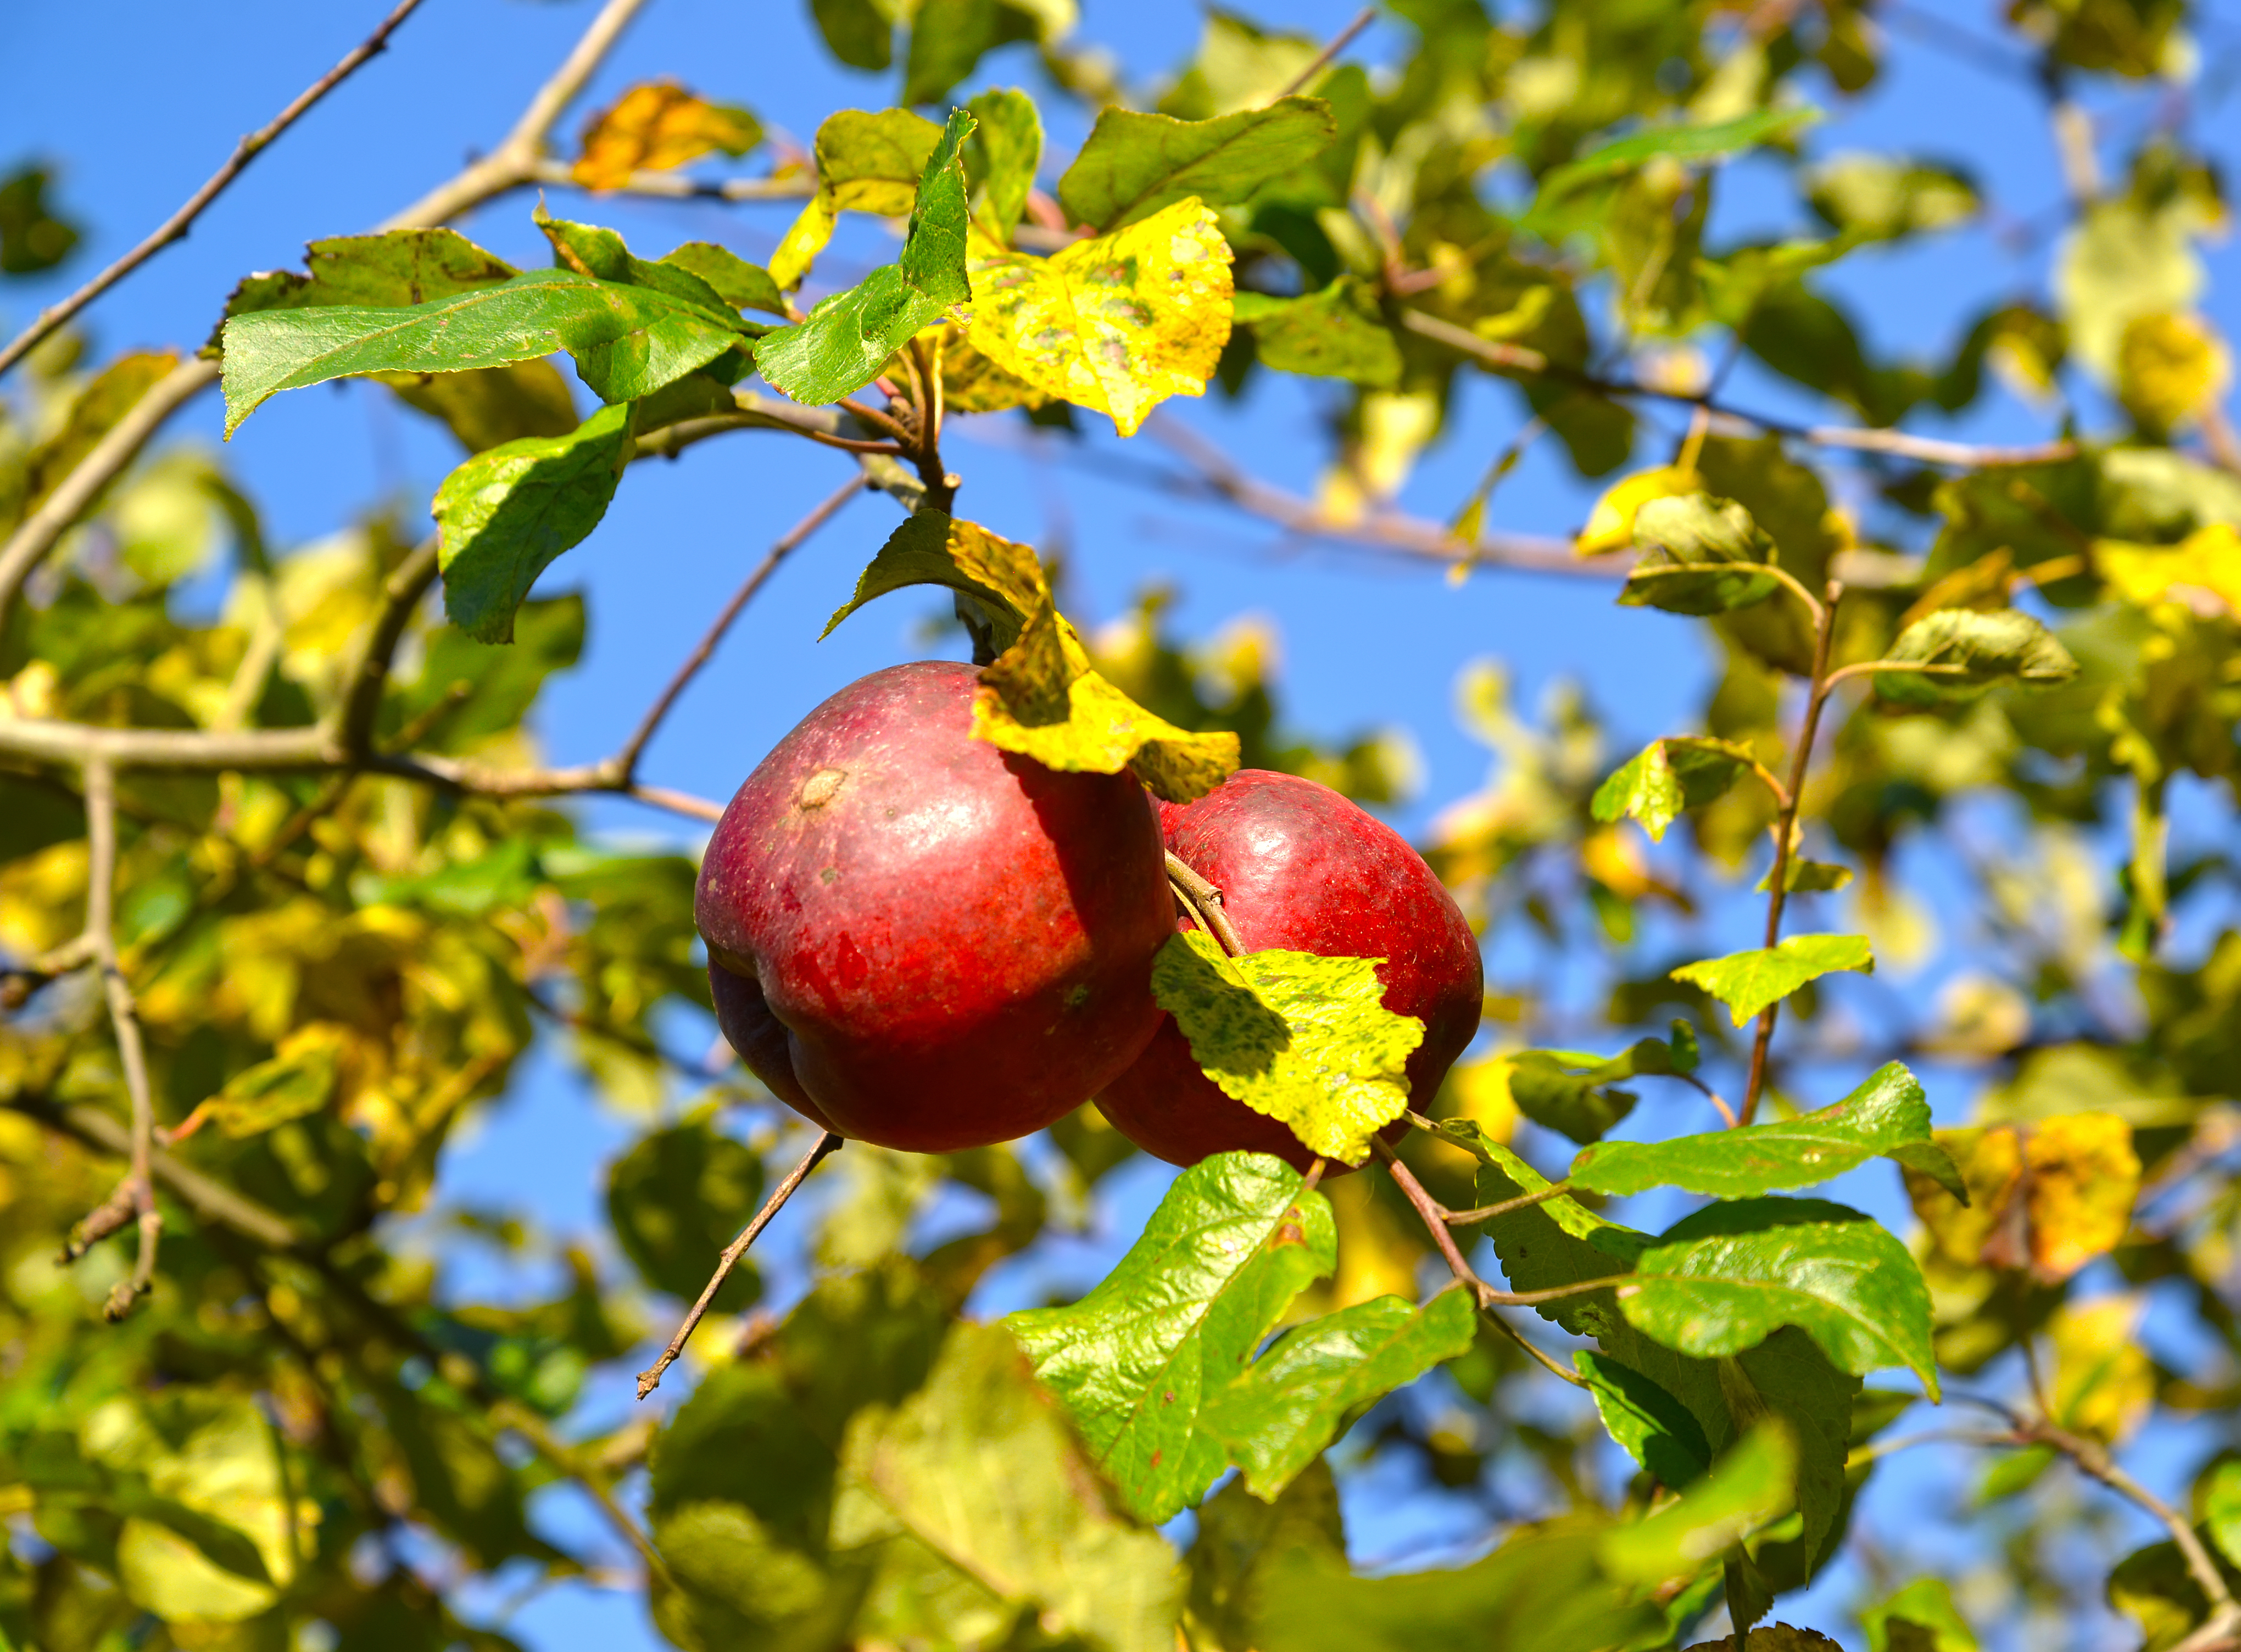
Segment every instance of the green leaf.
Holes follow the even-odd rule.
[[[769,261],[770,272],[782,291],[795,288],[833,233],[837,213],[846,209],[897,217],[911,212],[928,161],[940,140],[943,128],[904,108],[877,111],[840,110],[820,124],[814,144],[819,191],[786,234]]]
[[[1675,1490],[1687,1487],[1710,1468],[1712,1454],[1701,1425],[1682,1402],[1650,1379],[1607,1354],[1584,1349],[1574,1354],[1575,1368],[1584,1379],[1606,1429],[1623,1448],[1662,1484]]]
[[[245,1139],[324,1108],[333,1094],[347,1034],[332,1023],[315,1023],[293,1032],[282,1044],[273,1058],[238,1073],[199,1109],[230,1138]]]
[[[1885,656],[1885,663],[1904,663],[1919,668],[1907,671],[1878,670],[1872,678],[1878,695],[1898,704],[1930,706],[1971,699],[1997,684],[2014,682],[2028,687],[2057,686],[2077,674],[2077,662],[2038,620],[2015,610],[1984,612],[1950,608],[1936,612],[1906,627]]]
[[[1258,360],[1274,371],[1340,378],[1376,388],[1390,388],[1398,382],[1402,365],[1399,347],[1362,284],[1354,278],[1341,278],[1320,291],[1292,299],[1241,291],[1234,299],[1234,320],[1253,328]]]
[[[853,68],[875,72],[886,70],[892,61],[893,19],[875,0],[811,0],[811,13],[829,50],[839,61]]]
[[[1595,819],[1607,823],[1630,817],[1639,821],[1653,841],[1661,841],[1665,832],[1682,812],[1716,801],[1754,763],[1747,749],[1729,741],[1696,737],[1676,737],[1653,742],[1606,779],[1595,793],[1590,806]]]
[[[431,507],[441,536],[439,555],[447,615],[461,630],[485,643],[504,643],[512,639],[514,616],[543,567],[589,534],[603,517],[631,450],[631,407],[605,407],[565,437],[528,438],[499,445],[470,459],[445,478]]]
[[[1890,240],[1950,227],[1977,216],[1981,204],[1977,191],[1969,180],[1950,167],[1867,152],[1835,154],[1807,169],[1802,179],[1810,204],[1832,227],[1856,239]]]
[[[34,275],[57,266],[71,252],[79,239],[79,230],[50,210],[46,194],[52,175],[44,168],[34,165],[21,168],[0,181],[0,273],[13,276]]]
[[[1634,538],[1644,551],[1630,572],[1619,600],[1624,605],[1649,605],[1671,612],[1702,617],[1750,606],[1771,594],[1779,582],[1764,568],[1775,559],[1774,543],[1740,504],[1702,493],[1649,499],[1636,512]]]
[[[969,301],[973,291],[966,270],[967,204],[961,146],[975,125],[970,113],[953,109],[923,170],[900,262],[877,269],[860,284],[819,302],[803,324],[770,334],[759,346],[755,363],[766,380],[797,402],[818,405],[843,398],[875,379],[892,354],[953,305]]]
[[[1040,164],[1044,138],[1038,110],[1027,92],[1014,88],[987,90],[966,105],[978,124],[965,149],[967,176],[974,195],[973,222],[995,242],[1007,243],[1025,210]]]
[[[222,329],[227,435],[272,394],[343,377],[383,371],[443,372],[507,365],[566,350],[587,383],[607,402],[643,397],[743,343],[745,323],[670,294],[593,279],[558,269],[531,273],[445,298],[398,309],[342,305],[237,314]]]
[[[1195,929],[1172,936],[1154,961],[1151,983],[1155,999],[1175,1020],[1201,1067],[1225,1094],[1288,1126],[1313,1153],[1356,1166],[1368,1156],[1374,1134],[1407,1110],[1408,1094],[1404,1063],[1423,1040],[1423,1022],[1385,1010],[1376,966],[1382,960],[1323,956],[1274,948],[1229,958],[1213,937]]]
[[[797,402],[811,405],[827,404],[849,396],[877,378],[893,352],[944,315],[944,304],[909,284],[899,265],[881,265],[860,284],[817,303],[804,323],[771,334],[758,352],[757,365],[766,381]]]
[[[1489,1555],[1466,1567],[1374,1578],[1355,1577],[1340,1561],[1303,1548],[1287,1554],[1270,1567],[1249,1645],[1277,1652],[1422,1652],[1468,1648],[1470,1652],[1580,1652],[1583,1649],[1651,1644],[1662,1616],[1653,1604],[1631,1602],[1605,1577],[1596,1559],[1599,1522],[1578,1516],[1515,1530]]]
[[[1535,1311],[1575,1334],[1594,1337],[1605,1354],[1644,1374],[1689,1408],[1714,1450],[1724,1450],[1761,1415],[1771,1410],[1789,1423],[1799,1448],[1798,1499],[1808,1562],[1823,1562],[1841,1534],[1853,1398],[1861,1387],[1856,1378],[1838,1370],[1804,1332],[1786,1327],[1729,1360],[1696,1359],[1644,1335],[1621,1311],[1616,1291],[1637,1257],[1656,1242],[1644,1234],[1596,1216],[1566,1195],[1497,1216],[1482,1226],[1513,1288],[1532,1291],[1609,1278],[1615,1287],[1543,1303]],[[1488,1167],[1479,1175],[1474,1197],[1483,1206],[1549,1189],[1550,1184],[1506,1147],[1487,1144]]]
[[[952,109],[940,139],[927,164],[915,198],[900,262],[905,281],[943,305],[968,304],[973,295],[967,271],[967,188],[962,150],[978,124],[968,110]]]
[[[1667,158],[1685,162],[1715,161],[1763,144],[1780,141],[1817,117],[1817,111],[1803,108],[1760,110],[1719,123],[1649,127],[1593,150],[1584,156],[1550,170],[1540,181],[1534,203],[1519,226],[1545,237],[1561,232],[1571,199],[1597,185],[1632,172],[1651,160]]]
[[[1105,234],[1150,216],[1172,204],[1194,196],[1213,206],[1242,203],[1263,184],[1311,161],[1333,142],[1337,130],[1328,105],[1321,99],[1294,95],[1264,107],[1194,122],[1109,105],[1100,112],[1087,140],[1058,184],[1058,199],[1072,218]]]
[[[1201,1428],[1221,1441],[1253,1495],[1271,1502],[1335,1439],[1353,1413],[1469,1349],[1475,1339],[1477,1318],[1470,1298],[1462,1288],[1450,1286],[1422,1308],[1399,1296],[1380,1296],[1287,1331],[1243,1375],[1214,1395],[1201,1415]]]
[[[713,1274],[719,1257],[754,1214],[762,1194],[763,1176],[760,1158],[746,1145],[715,1130],[705,1120],[693,1120],[645,1134],[609,1167],[605,1202],[615,1240],[648,1287],[691,1302]],[[716,1300],[715,1311],[736,1314],[752,1304],[760,1293],[752,1263],[742,1259]]]
[[[566,380],[551,362],[540,359],[472,371],[413,374],[378,373],[366,376],[391,388],[407,405],[444,423],[471,454],[527,437],[558,437],[574,430],[579,420]]]
[[[1183,1582],[1173,1552],[1156,1533],[1139,1528],[1109,1513],[1074,1439],[1038,1389],[1009,1330],[961,1322],[951,1328],[924,1388],[893,1409],[867,1407],[851,1421],[843,1443],[831,1537],[836,1551],[906,1537],[1054,1636],[1071,1638],[1100,1652],[1172,1652]]]
[[[1676,1064],[1674,1048],[1660,1040],[1647,1037],[1611,1058],[1576,1051],[1528,1050],[1508,1056],[1510,1097],[1524,1115],[1582,1144],[1596,1140],[1630,1114],[1636,1099],[1630,1092],[1611,1087],[1622,1080],[1642,1074],[1665,1074],[1686,1069]]]
[[[1808,860],[1793,854],[1785,860],[1783,883],[1786,893],[1817,893],[1840,890],[1849,886],[1853,878],[1850,869],[1841,865]],[[1771,888],[1773,873],[1771,865],[1755,887],[1761,893]]]
[[[2241,1567],[2241,1461],[2228,1459],[2216,1463],[2198,1493],[2204,1523],[2214,1545],[2228,1562]]]
[[[1816,934],[1789,937],[1772,948],[1755,950],[1683,966],[1670,972],[1670,978],[1699,986],[1729,1009],[1736,1027],[1743,1027],[1769,1005],[1781,1000],[1812,980],[1833,972],[1873,973],[1873,953],[1866,937],[1855,935]]]
[[[1930,1109],[1920,1085],[1906,1067],[1893,1061],[1879,1070],[1842,1100],[1793,1119],[1653,1142],[1608,1142],[1587,1147],[1576,1157],[1568,1179],[1586,1191],[1621,1196],[1665,1185],[1728,1200],[1825,1181],[1879,1155],[1928,1174],[1965,1202],[1966,1190],[1947,1153],[1931,1140]]]
[[[1668,1347],[1703,1358],[1736,1354],[1757,1344],[1782,1326],[1793,1324],[1810,1336],[1836,1366],[1856,1376],[1893,1365],[1912,1369],[1935,1398],[1938,1381],[1931,1348],[1929,1294],[1919,1269],[1901,1242],[1873,1220],[1843,1207],[1813,1200],[1761,1198],[1713,1205],[1682,1220],[1640,1254],[1635,1276],[1618,1287],[1617,1302],[1630,1325]]]
[[[970,273],[975,298],[968,338],[973,347],[1007,373],[1050,396],[1111,416],[1120,435],[1133,435],[1156,404],[1174,395],[1201,396],[1228,338],[1232,298],[1231,251],[1210,209],[1187,197],[1107,236],[1073,243],[1047,259],[1019,255],[984,237],[975,241]]]
[[[1141,1520],[1163,1521],[1197,1499],[1227,1464],[1222,1447],[1200,1424],[1203,1407],[1238,1374],[1300,1290],[1335,1267],[1335,1229],[1328,1202],[1288,1165],[1266,1154],[1224,1154],[1211,1156],[1178,1176],[1140,1238],[1113,1272],[1077,1304],[1014,1313],[1005,1321],[1034,1360],[1040,1380],[1065,1404],[1094,1459],[1114,1482],[1126,1507]]]
[[[1944,1579],[1923,1576],[1903,1587],[1884,1602],[1860,1612],[1860,1623],[1868,1638],[1869,1652],[1978,1652],[1979,1642],[1973,1630],[1958,1612]]]
[[[1254,1629],[1269,1601],[1271,1574],[1293,1553],[1310,1554],[1344,1568],[1345,1535],[1337,1489],[1327,1461],[1318,1461],[1293,1480],[1272,1503],[1250,1495],[1241,1478],[1227,1485],[1198,1510],[1196,1536],[1187,1557],[1191,1578],[1186,1622],[1193,1648],[1213,1652],[1244,1652],[1254,1645]]]
[[[658,263],[687,272],[706,285],[725,304],[737,309],[753,309],[785,317],[788,313],[783,296],[767,270],[748,263],[724,247],[707,242],[686,242],[664,256]]]
[[[245,279],[230,298],[224,312],[229,317],[258,310],[347,305],[405,308],[510,281],[519,274],[513,266],[449,228],[423,228],[314,240],[306,245],[307,276],[287,271]]]
[[[1787,1428],[1771,1417],[1756,1426],[1676,1502],[1639,1522],[1606,1531],[1598,1545],[1598,1555],[1609,1575],[1624,1582],[1648,1586],[1672,1578],[1693,1576],[1746,1538],[1789,1510],[1794,1502],[1798,1449]]]

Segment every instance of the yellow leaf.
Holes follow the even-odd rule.
[[[584,134],[580,155],[570,172],[574,182],[592,190],[612,190],[625,184],[634,171],[669,171],[716,150],[734,156],[744,154],[761,141],[761,124],[747,110],[705,102],[672,81],[642,84],[630,89],[614,105],[596,116]]]
[[[2055,1421],[2066,1428],[2114,1445],[2131,1435],[2144,1420],[2154,1401],[2155,1377],[2151,1361],[2136,1336],[2144,1305],[2131,1296],[2116,1296],[2080,1303],[2065,1303],[2055,1314],[2050,1328],[2055,1353],[2050,1400]]]
[[[2045,1120],[2028,1127],[2024,1156],[2030,1173],[2028,1199],[2031,1258],[2036,1274],[2049,1282],[2068,1278],[2089,1261],[2113,1248],[2124,1238],[2141,1181],[2141,1166],[2133,1147],[2130,1124],[2112,1114],[2093,1111]]]
[[[2111,540],[2096,542],[2094,564],[2111,589],[2124,599],[2144,605],[2184,598],[2195,592],[2206,593],[2230,615],[2241,616],[2241,529],[2223,522],[2206,525],[2175,546],[2147,546]]]
[[[1664,465],[1625,478],[1605,492],[1597,501],[1575,543],[1575,554],[1585,557],[1623,550],[1632,545],[1636,517],[1641,507],[1655,498],[1682,497],[1708,491],[1702,478],[1693,469]]]
[[[1373,1177],[1355,1174],[1325,1182],[1322,1190],[1330,1202],[1338,1233],[1337,1266],[1330,1285],[1328,1312],[1342,1309],[1390,1294],[1413,1299],[1417,1295],[1417,1267],[1427,1248],[1377,1198]]]
[[[1197,733],[1176,727],[1141,707],[1092,668],[1079,639],[1044,595],[1015,643],[983,672],[973,709],[972,735],[1060,771],[1114,772],[1130,767],[1151,791],[1171,802],[1187,802],[1207,793],[1235,770],[1241,758],[1238,736],[1227,731]]]
[[[1908,1193],[1939,1254],[1957,1267],[2027,1267],[2044,1283],[2057,1283],[2115,1247],[2124,1236],[2142,1178],[2128,1123],[2112,1114],[2095,1112],[2044,1119],[2030,1125],[1936,1132],[1937,1140],[1952,1156],[1971,1195],[1965,1208],[1926,1178],[1907,1171]]]
[[[1192,197],[1109,236],[1077,242],[1046,260],[1020,256],[974,230],[969,265],[974,301],[969,342],[998,367],[1040,391],[1112,417],[1120,435],[1133,435],[1156,403],[1174,395],[1201,395],[1229,336],[1232,298],[1231,254],[1210,210]]]
[[[1448,1115],[1474,1122],[1490,1140],[1507,1144],[1514,1134],[1520,1114],[1511,1094],[1512,1061],[1505,1057],[1495,1057],[1463,1064],[1451,1070],[1446,1086],[1450,1100]]]
[[[2117,387],[2120,400],[2142,425],[2158,431],[2188,422],[2206,405],[2222,395],[2231,376],[2231,358],[2224,344],[2209,323],[2197,315],[2160,311],[2134,318],[2124,327],[2118,346]]]
[[[1020,406],[1040,407],[1047,405],[1052,398],[1003,368],[973,346],[966,331],[946,321],[927,331],[941,339],[940,372],[945,405],[949,411],[971,413],[1000,411]]]
[[[784,291],[794,289],[807,274],[816,257],[830,241],[836,225],[836,213],[821,191],[805,204],[770,257],[767,267],[776,284]]]

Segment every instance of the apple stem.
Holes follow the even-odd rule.
[[[1167,872],[1179,903],[1201,928],[1214,935],[1229,956],[1241,956],[1247,951],[1226,913],[1222,891],[1199,874],[1173,852],[1166,854]]]
[[[637,1397],[642,1401],[652,1392],[671,1364],[678,1358],[718,1292],[746,1250],[820,1161],[844,1145],[844,1137],[827,1129],[792,1172],[782,1180],[740,1234],[724,1251],[712,1274],[659,1359],[637,1378]]]

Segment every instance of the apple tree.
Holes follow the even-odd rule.
[[[368,1649],[513,1646],[500,1595],[572,1580],[641,1592],[654,1630],[683,1649],[1653,1649],[1749,1631],[1753,1648],[2001,1646],[2111,1608],[2156,1649],[2241,1647],[2233,1229],[2241,1007],[2232,789],[2241,701],[2241,461],[2199,247],[2227,212],[2198,134],[2220,87],[2184,0],[2019,0],[1981,28],[1904,4],[1396,1],[1327,39],[1214,10],[1194,58],[1163,79],[1087,47],[1065,0],[813,0],[822,42],[866,89],[799,145],[764,130],[751,64],[585,93],[642,0],[610,0],[494,148],[380,224],[323,224],[296,269],[247,272],[176,349],[90,358],[77,317],[157,255],[335,84],[437,23],[406,0],[141,244],[0,345],[0,1648]],[[1462,715],[1498,760],[1411,846],[1374,814],[1404,788],[1390,743],[1299,733],[1252,639],[1178,637],[1154,596],[1125,624],[1075,626],[1054,559],[974,508],[967,420],[1130,461],[1283,532],[1423,570],[1426,601],[1475,602],[1529,572],[1606,581],[1615,608],[1581,654],[1682,625],[1719,663],[1705,703],[1515,709],[1498,667],[1462,666]],[[545,681],[578,660],[587,618],[566,564],[641,465],[723,442],[831,473],[831,494],[758,563],[611,756],[553,766],[531,732]],[[1956,164],[1823,146],[1815,123],[1874,89],[1903,40],[2030,84],[2067,197],[2016,231],[2036,261],[1934,358],[1890,355],[1856,300],[1869,261],[2003,210]],[[646,748],[781,561],[846,533],[832,624],[906,588],[946,603],[971,655],[844,682],[723,804],[665,786]],[[283,552],[222,461],[163,438],[174,414],[216,397],[227,433],[337,379],[366,380],[456,437],[461,458],[420,511]],[[563,1053],[639,1132],[608,1169],[605,1234],[559,1239],[445,1197],[446,1152],[544,1045]],[[1140,1150],[1178,1170],[1111,1272],[1075,1299],[988,1312],[991,1270],[1075,1233]],[[1252,408],[1288,375],[1328,414],[1312,498],[1249,474],[1192,422],[1190,398]],[[0,271],[34,278],[72,257],[80,202],[30,165],[0,183]],[[1446,1509],[1456,1563],[1394,1568],[1346,1525],[1372,1477]],[[767,224],[760,264],[713,240],[636,246],[600,218],[631,197],[705,199]],[[499,1302],[440,1288],[430,1245],[544,1254],[565,1288]],[[1541,538],[1498,525],[1529,451],[1584,480],[1577,531]],[[1711,210],[1741,164],[1780,182],[1795,232],[1737,237]],[[1479,456],[1476,487],[1419,517],[1402,495],[1435,442]],[[666,849],[604,838],[579,804],[626,799],[677,823]],[[533,222],[545,262],[520,268],[458,227],[472,211]],[[1930,948],[1926,874],[1957,960],[1940,995],[1887,984]],[[927,1245],[912,1221],[943,1188],[969,1190],[985,1226]],[[646,1361],[632,1415],[586,1408],[585,1386]],[[771,1223],[806,1225],[798,1267],[749,1249]],[[721,1059],[679,1053],[677,1028],[721,1026]],[[559,1496],[598,1516],[593,1536],[543,1516]]]

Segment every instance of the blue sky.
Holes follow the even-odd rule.
[[[1253,520],[1134,485],[1147,442],[1029,443],[1010,418],[962,431],[950,460],[967,478],[958,508],[1010,537],[1067,547],[1077,620],[1114,618],[1151,581],[1176,588],[1178,628],[1195,637],[1245,612],[1271,617],[1283,639],[1283,703],[1295,726],[1329,737],[1381,724],[1408,728],[1424,757],[1423,791],[1396,819],[1408,830],[1482,782],[1488,759],[1453,717],[1455,677],[1472,658],[1501,659],[1529,707],[1561,675],[1578,679],[1614,723],[1614,752],[1685,724],[1706,683],[1708,658],[1689,623],[1610,606],[1610,587],[1593,582],[1484,572],[1456,588],[1419,561],[1283,541]],[[0,290],[0,324],[11,329],[163,218],[228,151],[371,27],[382,4],[233,0],[221,6],[112,0],[102,5],[0,7],[0,55],[16,70],[0,118],[0,168],[36,155],[58,164],[61,202],[90,228],[86,246],[59,277]],[[365,229],[496,141],[591,16],[589,0],[430,0],[391,46],[267,153],[178,244],[95,306],[86,321],[100,351],[198,343],[242,273],[295,263],[305,238]],[[585,661],[547,692],[539,730],[555,761],[590,759],[611,750],[764,547],[848,473],[845,458],[753,433],[703,445],[678,464],[635,469],[599,532],[547,573],[543,589],[584,589],[593,616]],[[1908,30],[1901,8],[1890,73],[1868,97],[1831,108],[1811,148],[1897,147],[1967,160],[2000,216],[1918,248],[1850,259],[1833,278],[1879,349],[1941,355],[1985,301],[2043,291],[2046,239],[2011,246],[1997,225],[2040,222],[2062,197],[2038,97],[2021,78],[1988,75]],[[646,773],[652,781],[720,799],[810,706],[863,672],[924,652],[927,600],[889,598],[819,645],[816,633],[896,518],[888,501],[860,498],[773,581],[654,742]],[[448,436],[369,386],[349,385],[282,397],[250,421],[225,451],[283,546],[308,542],[385,503],[418,512],[457,456]],[[836,68],[813,43],[806,5],[656,0],[592,86],[586,110],[639,79],[673,75],[805,140],[834,108],[884,106],[893,83]],[[446,1194],[519,1205],[563,1233],[595,1224],[603,1162],[634,1130],[583,1096],[557,1062],[541,1060],[450,1163]],[[1322,458],[1326,388],[1265,385],[1247,405],[1175,405],[1258,475],[1306,491]],[[613,223],[648,255],[686,239],[718,240],[757,260],[773,246],[793,207],[589,203],[556,191],[554,211]],[[1475,379],[1403,502],[1428,517],[1449,515],[1520,421],[1511,390]],[[1201,25],[1181,0],[1087,0],[1082,30],[1143,74],[1187,62]],[[631,1600],[567,1585],[525,1608],[514,1628],[543,1652],[655,1643]],[[1575,527],[1593,495],[1542,445],[1497,495],[1491,525],[1535,533]],[[1357,1543],[1364,1555],[1397,1555],[1446,1530],[1442,1504],[1363,1489]],[[1803,226],[1771,164],[1731,168],[1715,224],[1728,235]],[[1084,1282],[1138,1225],[1161,1179],[1146,1166],[1127,1173],[1095,1242],[1052,1263]],[[525,265],[545,261],[525,194],[483,207],[460,227]],[[2029,410],[1997,395],[1962,425],[1931,418],[1924,431],[1998,441],[2045,435]],[[2230,337],[2241,332],[2230,245],[2211,248],[2211,311]],[[592,816],[605,830],[686,841],[672,819],[605,803]],[[1773,413],[1807,411],[1789,389],[1745,365],[1733,398]],[[1286,0],[1285,23],[1327,36],[1352,16],[1354,0]],[[2229,8],[2205,30],[2204,62],[2227,74],[2240,36]],[[1041,83],[1017,49],[991,57],[971,85]],[[177,422],[180,437],[217,445],[214,398]],[[1354,49],[1372,65],[1397,49],[1399,25],[1380,23]],[[1970,0],[1939,10],[1990,34],[1999,8]],[[828,275],[881,245],[867,231],[841,243]],[[2229,103],[2211,129],[2231,166],[2241,144]],[[1080,140],[1072,117],[1053,120],[1055,150]],[[1888,1207],[1890,1187],[1856,1196]]]

